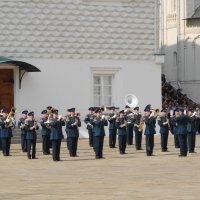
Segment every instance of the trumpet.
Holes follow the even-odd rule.
[[[151,113],[152,112],[150,115],[150,117],[154,117],[157,118],[160,111],[158,108],[156,109],[151,109]]]

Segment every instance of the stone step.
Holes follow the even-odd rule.
[[[11,140],[11,143],[14,144],[20,144],[21,142],[21,130],[19,128],[15,128],[13,131],[13,136]],[[40,132],[41,131],[37,132],[37,143],[41,143],[42,141],[42,137],[40,133]]]

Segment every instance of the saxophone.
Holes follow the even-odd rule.
[[[138,131],[141,132],[143,131],[144,121],[144,117],[143,119],[142,114],[140,120],[139,124]]]

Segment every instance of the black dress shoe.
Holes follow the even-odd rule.
[[[32,157],[32,159],[39,159],[36,157]]]
[[[31,159],[31,156],[28,156],[28,159]]]
[[[180,153],[179,157],[186,157],[186,155],[181,155]]]
[[[100,157],[99,156],[95,156],[95,159],[100,159]]]

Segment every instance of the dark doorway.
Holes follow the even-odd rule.
[[[4,106],[9,109],[14,106],[14,84],[13,73],[13,69],[0,69],[0,106]]]

